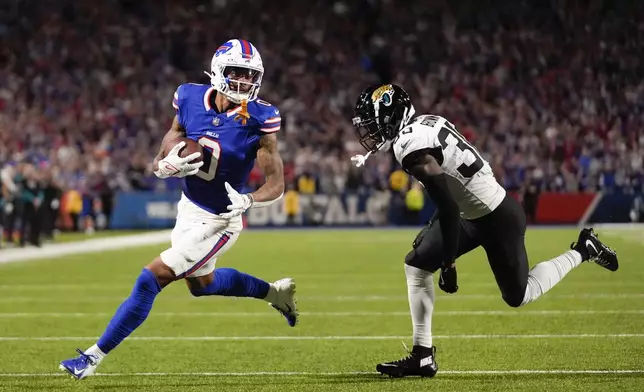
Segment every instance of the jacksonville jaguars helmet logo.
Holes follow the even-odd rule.
[[[391,106],[393,99],[394,89],[391,84],[387,84],[382,86],[373,91],[371,98],[374,105],[384,104],[382,105],[386,106]]]
[[[378,124],[380,123],[379,115],[380,109],[380,105],[389,106],[393,103],[394,87],[390,84],[386,84],[388,85],[383,85],[374,90],[371,96],[372,101],[374,108],[375,117]]]

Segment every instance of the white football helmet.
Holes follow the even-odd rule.
[[[239,104],[244,100],[248,101],[252,101],[256,99],[259,92],[264,71],[263,63],[259,52],[249,41],[237,39],[233,39],[226,42],[219,47],[212,58],[211,65],[211,73],[204,71],[210,78],[212,86],[229,100],[234,103]]]

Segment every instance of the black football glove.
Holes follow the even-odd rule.
[[[454,264],[453,266],[442,267],[439,279],[439,285],[440,289],[447,293],[456,293],[458,289],[457,280],[457,272]]]

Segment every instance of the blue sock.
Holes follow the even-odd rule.
[[[161,290],[156,278],[152,272],[144,268],[136,281],[133,289],[129,297],[122,303],[109,323],[105,331],[96,344],[104,353],[108,353],[117,346],[138,327],[140,326],[147,317],[152,307],[155,298]]]
[[[269,290],[269,283],[253,276],[246,274],[230,268],[220,268],[213,271],[214,279],[212,283],[202,288],[192,289],[192,294],[196,296],[217,295],[222,296],[251,297],[260,299],[265,298]]]

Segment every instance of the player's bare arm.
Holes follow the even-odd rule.
[[[249,134],[263,136],[268,132],[277,132],[280,124],[279,112],[266,102],[248,105],[256,99],[260,88],[264,68],[259,52],[249,41],[232,39],[220,46],[212,57],[210,77],[211,84],[186,83],[179,86],[174,93],[172,104],[177,113],[154,161],[155,175],[162,179],[173,177],[182,178],[182,199],[177,205],[177,217],[171,236],[171,245],[142,270],[135,282],[130,295],[118,308],[103,334],[95,344],[84,351],[78,350],[80,356],[61,361],[59,368],[79,380],[93,375],[101,361],[143,323],[149,315],[156,297],[165,286],[176,280],[185,279],[192,296],[220,296],[254,298],[268,302],[293,328],[298,320],[294,279],[286,278],[271,283],[232,268],[215,268],[215,261],[234,244],[243,227],[241,215],[249,208],[265,206],[279,199],[284,187],[282,162],[277,150],[277,142],[274,135],[262,137],[259,145],[256,136],[245,139],[237,136]],[[266,184],[254,195],[259,202],[253,204],[252,195],[239,193],[231,184],[241,188],[246,182],[254,161],[245,158],[259,155],[258,161],[267,178]],[[224,110],[234,105],[240,105],[236,118],[229,115]],[[255,121],[251,121],[251,110],[255,120],[272,116],[264,128]],[[198,170],[204,163],[204,149],[208,150],[206,154],[208,167]]]
[[[442,261],[444,267],[452,266],[457,256],[457,251],[460,221],[460,213],[458,205],[450,193],[447,182],[447,177],[434,157],[430,153],[425,150],[419,150],[408,155],[404,158],[402,164],[406,171],[422,183],[431,199],[436,204],[438,217],[442,230],[446,259]]]
[[[254,203],[258,203],[271,201],[280,198],[283,194],[285,186],[284,181],[283,162],[279,153],[277,137],[275,134],[268,134],[261,137],[259,143],[259,147],[256,160],[266,179],[266,183],[250,195],[252,196]]]
[[[180,124],[177,116],[175,115],[170,129],[168,131],[164,136],[160,144],[159,150],[153,162],[153,169],[154,171],[158,170],[158,162],[164,158],[164,146],[168,145],[168,141],[169,142],[178,138],[185,136],[185,130]]]

